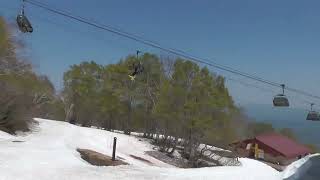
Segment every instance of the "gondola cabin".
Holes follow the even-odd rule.
[[[313,121],[320,121],[320,117],[318,112],[314,111],[309,111],[308,115],[307,116],[306,120]]]
[[[280,95],[276,95],[273,100],[273,105],[276,107],[287,107],[289,106],[289,102],[287,97],[283,94],[278,94]]]

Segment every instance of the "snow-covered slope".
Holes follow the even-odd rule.
[[[13,136],[5,132],[1,131],[0,132],[0,141],[8,140],[13,138]]]
[[[311,154],[313,155],[309,155],[292,163],[288,166],[286,168],[282,173],[282,178],[284,179],[295,176],[298,177],[299,175],[304,173],[304,171],[308,169],[311,165],[310,158],[317,156],[319,156],[320,154]]]
[[[152,150],[152,146],[148,143],[135,138],[121,134],[95,129],[79,127],[63,122],[39,119],[35,119],[39,122],[39,127],[33,132],[26,136],[12,136],[6,133],[0,132],[0,180],[41,180],[45,179],[56,180],[67,180],[72,179],[76,180],[117,179],[190,179],[211,179],[246,180],[267,179],[265,180],[281,179],[281,173],[264,164],[257,161],[244,158],[240,159],[242,166],[238,167],[217,167],[194,169],[180,169],[173,167],[145,154],[144,151],[148,151]],[[76,148],[88,148],[103,153],[111,155],[113,137],[117,137],[117,155],[130,164],[128,165],[113,167],[95,167],[82,160],[76,150]],[[131,154],[149,160],[152,164],[143,162],[130,157]],[[24,142],[11,142],[15,140]]]

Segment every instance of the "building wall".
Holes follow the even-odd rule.
[[[274,156],[275,157],[280,156],[284,156],[284,155],[277,151],[276,151],[270,147],[259,141],[255,139],[254,140],[253,142],[258,144],[258,148],[261,149],[266,153]]]
[[[246,149],[246,147],[248,144],[252,144],[252,149],[254,146],[254,144],[258,144],[258,148],[263,150],[265,152],[263,153],[269,154],[275,157],[279,156],[283,156],[282,154],[278,152],[266,145],[259,141],[255,139],[248,139],[246,140],[245,140],[241,142],[237,143],[237,144],[239,148]]]

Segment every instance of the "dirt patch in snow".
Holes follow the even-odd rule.
[[[111,157],[95,151],[87,149],[82,149],[78,148],[77,150],[80,154],[82,159],[86,161],[92,165],[99,166],[115,166],[122,165],[126,165],[129,163],[122,162],[124,161],[118,160],[112,161],[112,159]]]

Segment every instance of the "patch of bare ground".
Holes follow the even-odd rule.
[[[92,165],[99,166],[114,166],[123,165],[127,165],[129,164],[121,160],[116,159],[115,162],[114,160],[113,162],[111,157],[95,151],[87,149],[83,149],[77,148],[77,150],[80,154],[82,159],[86,161]]]
[[[145,159],[134,155],[130,155],[130,157],[131,157],[138,160],[145,162],[149,164],[154,164],[148,160]]]

